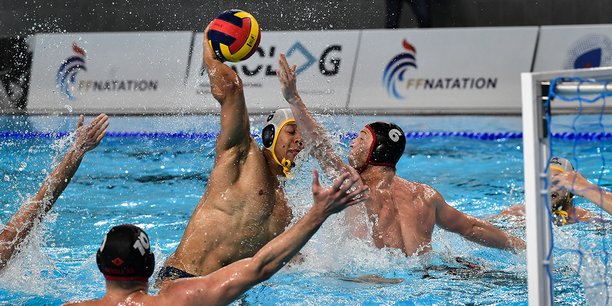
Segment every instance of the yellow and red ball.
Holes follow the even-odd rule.
[[[241,10],[233,9],[224,12],[214,19],[209,27],[208,34],[209,44],[219,60],[224,61],[238,62],[248,59],[257,49],[261,39],[261,32],[259,24],[253,16],[249,13]]]

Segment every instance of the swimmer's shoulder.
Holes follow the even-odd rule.
[[[408,182],[413,186],[415,187],[417,191],[422,193],[429,194],[438,194],[438,191],[432,186],[428,184],[420,182],[414,181],[409,181],[405,180]]]
[[[438,198],[438,196],[441,200],[441,195],[435,188],[427,184],[419,182],[414,181],[410,181],[402,178],[396,177],[396,182],[398,189],[402,190],[405,195],[410,195],[411,197],[415,197],[420,198],[429,202]]]
[[[407,188],[411,190],[420,191],[424,188],[431,187],[429,185],[415,181],[408,180],[403,178],[396,175],[394,178],[394,183],[396,188]]]
[[[215,166],[218,163],[230,165],[235,165],[236,160],[245,161],[248,159],[259,159],[264,160],[263,153],[263,148],[260,148],[253,136],[249,136],[248,143],[245,143],[245,145],[239,145],[224,149],[217,148],[215,154]]]
[[[518,216],[525,216],[525,205],[523,204],[515,204],[503,210],[499,213],[499,215]]]
[[[590,222],[603,223],[608,221],[602,217],[602,215],[592,211],[580,208],[576,208],[577,217],[578,221],[583,222]]]

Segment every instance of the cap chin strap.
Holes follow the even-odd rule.
[[[566,207],[571,197],[570,193],[568,193],[564,203],[561,208],[558,209],[553,211],[553,215],[556,217],[557,221],[561,223],[563,225],[567,224],[569,219],[569,215],[567,211],[562,208]]]
[[[291,177],[291,170],[294,165],[292,161],[285,158],[284,157],[280,163],[279,163],[283,168],[283,172],[286,177]],[[276,160],[276,157],[275,158]],[[278,160],[277,161],[278,163]]]
[[[283,168],[283,172],[285,176],[286,177],[290,177],[292,167],[294,167],[295,166],[293,162],[291,160],[284,158],[280,161],[278,159],[276,155],[273,150],[271,150],[272,155],[276,163],[282,167]],[[273,145],[272,149],[274,148],[274,146]]]
[[[276,132],[274,136],[273,142],[269,149],[272,154],[272,156],[278,165],[279,165],[283,168],[283,172],[286,178],[287,177],[291,177],[291,170],[295,165],[292,161],[285,158],[283,158],[280,162],[276,155],[274,150],[276,145],[276,142],[281,130],[286,124],[291,122],[295,122],[295,118],[290,118],[281,123]]]
[[[561,209],[553,211],[553,215],[555,216],[556,220],[557,221],[563,225],[567,224],[568,222],[569,216],[567,212],[564,210]]]

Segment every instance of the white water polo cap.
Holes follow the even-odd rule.
[[[562,173],[574,171],[573,165],[572,165],[570,161],[564,158],[558,157],[552,157],[550,161],[550,166],[548,167],[552,170],[556,170],[562,172]]]
[[[282,128],[287,124],[296,122],[294,117],[290,109],[285,108],[274,111],[267,117],[265,126],[262,131],[262,141],[264,148],[269,150],[277,164],[283,167],[285,175],[289,174],[291,169],[294,165],[292,161],[284,158],[280,161],[274,151],[279,134]]]

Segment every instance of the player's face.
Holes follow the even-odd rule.
[[[371,133],[368,129],[364,128],[360,132],[355,139],[350,142],[350,149],[348,159],[350,165],[354,168],[359,170],[364,168],[367,164],[368,156],[369,152],[373,139],[373,137]]]
[[[303,144],[301,134],[297,128],[296,123],[286,123],[282,128],[280,132],[276,141],[275,151],[275,155],[279,158],[279,161],[285,158],[289,160],[293,161],[298,153],[303,149]]]
[[[556,210],[557,209],[562,209],[567,199],[568,195],[568,191],[564,189],[559,190],[551,191],[551,200],[552,208]],[[558,174],[563,173],[560,171],[555,169],[551,169],[550,172],[551,177]]]

